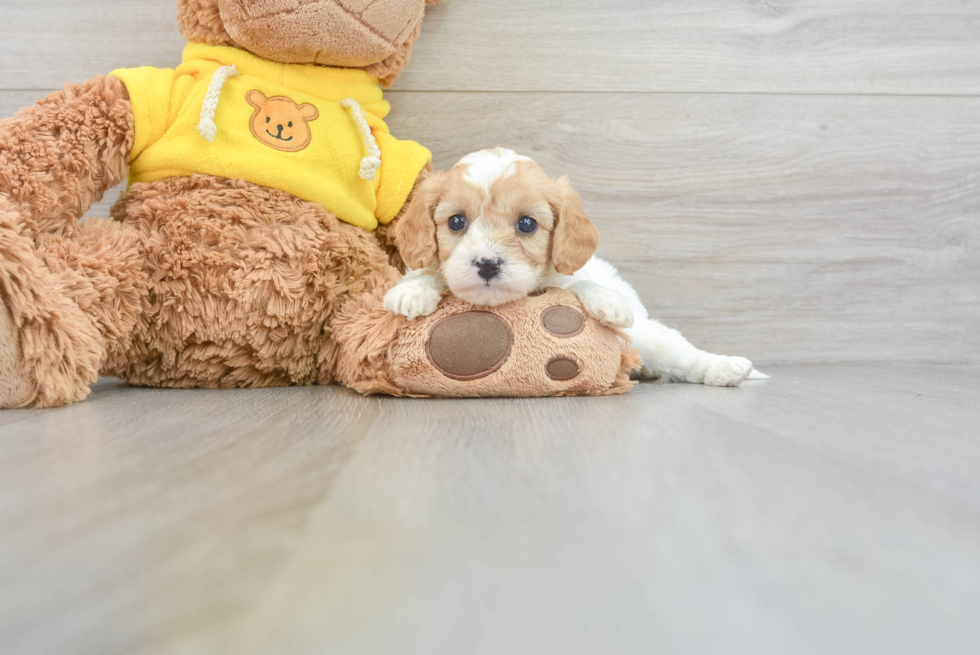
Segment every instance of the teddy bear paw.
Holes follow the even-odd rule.
[[[749,376],[753,369],[751,361],[742,357],[717,356],[706,370],[703,383],[709,386],[737,386]]]

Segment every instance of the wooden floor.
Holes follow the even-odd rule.
[[[762,655],[980,653],[980,53],[980,0],[452,0],[429,10],[412,62],[390,93],[392,133],[427,145],[442,168],[474,149],[506,145],[534,157],[553,175],[569,174],[604,236],[600,254],[617,264],[653,311],[705,349],[750,357],[774,378],[735,389],[643,384],[629,396],[599,399],[424,401],[362,398],[336,387],[224,392],[141,390],[102,380],[89,401],[60,411],[0,411],[0,655],[480,654],[711,653]],[[0,119],[66,83],[133,66],[175,67],[182,49],[172,0],[0,0]],[[89,213],[105,216],[118,188]]]
[[[0,651],[13,654],[262,653],[518,654],[565,653],[977,653],[980,638],[980,366],[888,366],[776,367],[771,380],[731,389],[645,384],[626,397],[534,400],[428,401],[364,398],[336,387],[229,391],[144,390],[104,379],[88,402],[62,410],[0,412]]]

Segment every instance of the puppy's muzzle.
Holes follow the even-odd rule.
[[[493,259],[484,258],[473,262],[478,269],[478,275],[487,282],[499,276],[501,267],[503,260],[499,258]]]

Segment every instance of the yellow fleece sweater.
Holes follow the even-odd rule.
[[[390,110],[376,78],[361,70],[273,63],[236,48],[188,44],[181,65],[175,69],[142,68],[117,70],[111,73],[125,84],[130,94],[135,122],[135,141],[130,157],[130,184],[199,173],[239,179],[285,191],[304,200],[319,202],[345,222],[368,229],[390,222],[404,205],[419,173],[432,158],[428,150],[413,142],[394,139],[383,120]]]

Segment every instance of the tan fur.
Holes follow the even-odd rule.
[[[390,284],[398,277],[371,234],[343,222],[317,204],[302,201],[286,193],[243,182],[201,175],[163,180],[149,185],[135,185],[113,210],[113,216],[137,232],[145,245],[147,261],[153,272],[148,285],[149,308],[146,312],[146,330],[130,348],[138,354],[110,361],[108,372],[138,384],[184,387],[272,386],[330,380],[317,366],[318,353],[329,344],[332,315],[353,298]]]
[[[390,264],[403,274],[407,271],[406,263],[398,248],[396,237],[397,227],[420,192],[425,181],[433,175],[434,169],[430,161],[420,173],[411,192],[408,197],[405,205],[393,221],[386,225],[380,225],[375,231],[375,235],[379,243],[388,255]]]
[[[402,258],[410,268],[419,269],[428,266],[437,256],[436,227],[433,221],[433,214],[444,184],[445,174],[439,173],[427,177],[416,190],[404,209],[401,218],[392,227],[392,236]]]
[[[597,250],[600,238],[599,231],[591,222],[585,212],[579,194],[572,188],[567,179],[563,177],[556,182],[560,189],[553,205],[557,220],[555,228],[552,249],[552,260],[556,270],[560,273],[570,275],[585,265]]]
[[[18,331],[10,312],[4,302],[0,299],[0,397],[8,407],[17,408],[25,406],[35,398],[37,390],[36,385],[29,371],[25,370],[21,358],[18,337]]]
[[[405,217],[395,232],[396,242],[407,264],[414,269],[437,265],[448,260],[462,235],[449,231],[447,219],[456,214],[466,214],[471,230],[479,226],[493,233],[497,244],[511,259],[519,258],[542,272],[550,262],[559,273],[571,274],[583,266],[595,252],[599,243],[599,232],[585,212],[580,197],[565,177],[553,181],[534,161],[517,161],[514,174],[493,181],[488,191],[466,178],[467,165],[459,165],[447,172],[435,173],[423,183],[405,211]],[[514,228],[516,221],[524,215],[532,215],[540,227],[533,235],[519,235]]]
[[[20,214],[9,202],[0,197],[0,304],[4,305],[17,332],[15,338],[20,357],[19,371],[33,385],[35,394],[29,401],[36,407],[58,406],[84,399],[96,378],[102,353],[102,339],[91,319],[67,296],[64,280],[46,267],[38,256],[32,239],[26,234],[28,230]],[[1,406],[10,406],[10,399],[1,399]],[[23,399],[18,397],[16,405],[24,404]]]
[[[102,77],[74,85],[70,84],[0,123],[0,194],[5,194],[17,207],[24,226],[24,234],[31,237],[42,232],[74,233],[79,219],[93,202],[99,201],[107,190],[123,180],[127,171],[129,151],[133,143],[134,127],[128,93],[119,79]]]

